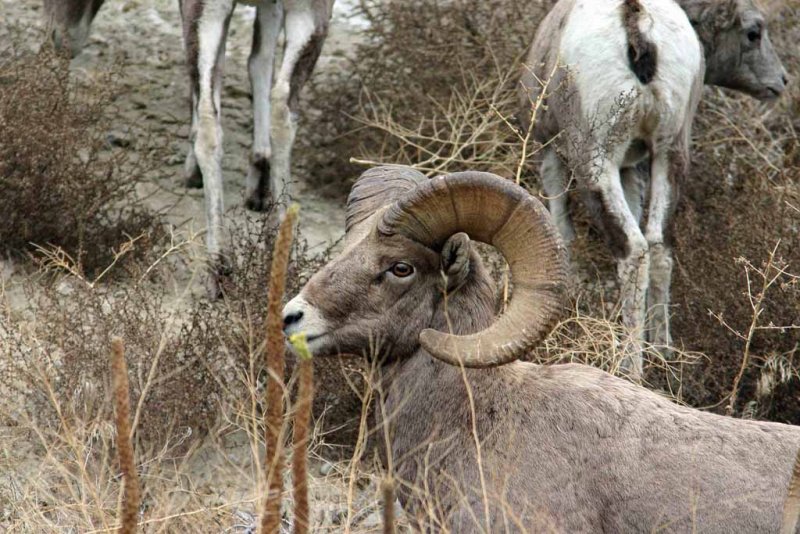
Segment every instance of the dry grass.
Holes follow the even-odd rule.
[[[254,527],[265,490],[265,426],[263,329],[261,321],[239,316],[232,302],[187,309],[174,308],[168,297],[154,298],[153,291],[164,282],[189,247],[175,247],[175,256],[136,269],[153,274],[137,283],[138,277],[126,283],[131,287],[96,285],[62,269],[57,288],[45,290],[34,320],[5,307],[0,320],[2,387],[0,407],[0,526],[51,533],[68,523],[82,532],[104,532],[116,529],[121,484],[115,454],[123,432],[114,433],[106,350],[101,347],[115,335],[124,336],[132,407],[131,434],[137,450],[135,471],[139,472],[142,490],[139,524],[143,532],[207,532],[219,528]],[[308,444],[310,472],[331,461],[336,465],[323,477],[312,474],[307,485],[309,523],[314,531],[337,531],[346,524],[355,533],[373,510],[379,510],[378,475],[351,469],[336,441],[321,418],[304,439],[299,426],[294,439]],[[310,395],[308,367],[302,365],[293,371],[301,374],[299,400],[287,409],[307,421]],[[289,435],[289,418],[280,418],[279,435]],[[292,372],[279,391],[282,397],[296,379]],[[369,413],[371,406],[359,404],[353,417]],[[290,504],[294,497],[282,491],[276,497]],[[294,523],[289,509],[276,517]],[[353,376],[354,385],[366,382]],[[348,503],[348,487],[354,490]]]

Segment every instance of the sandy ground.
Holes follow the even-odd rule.
[[[166,154],[138,190],[149,206],[164,213],[168,222],[181,232],[199,231],[205,226],[202,191],[183,188],[183,162],[188,146],[190,111],[178,6],[176,0],[108,0],[97,16],[86,49],[72,62],[73,69],[88,76],[112,65],[122,65],[121,83],[124,90],[115,104],[118,110],[120,128],[112,134],[143,158],[153,158],[152,146],[164,148]],[[223,163],[226,206],[232,219],[251,216],[242,206],[251,140],[251,113],[246,63],[249,52],[255,8],[238,5],[232,20],[228,42],[223,97],[224,158]],[[234,434],[201,450],[187,468],[199,489],[207,488],[219,503],[244,501],[252,490],[239,471],[224,467],[232,463],[247,472],[252,459],[250,445],[243,436]],[[311,254],[325,250],[341,237],[344,227],[344,212],[342,202],[323,197],[309,186],[303,151],[298,145],[294,153],[293,172],[295,184],[292,192],[301,205],[301,233],[308,243]],[[315,74],[317,81],[329,70],[340,68],[343,58],[354,41],[360,22],[351,15],[354,0],[338,0],[330,31]],[[4,532],[3,500],[14,496],[14,488],[4,484],[13,478],[10,471],[35,477],[41,466],[26,439],[7,428],[0,428],[0,437],[6,457],[0,463],[8,476],[0,476],[0,532]],[[10,25],[40,26],[42,9],[40,0],[0,0],[0,37]],[[331,525],[341,516],[343,494],[323,481],[312,481],[319,522]],[[21,288],[24,269],[0,259],[0,281],[5,287],[5,296],[15,309],[23,310],[28,302]],[[201,282],[196,287],[171,304],[177,310],[203,295]],[[240,514],[245,531],[252,524],[254,508],[250,503],[243,506]],[[365,504],[361,523],[373,522],[376,529],[375,513]],[[313,119],[301,122],[298,137],[313,123]],[[301,112],[313,118],[314,110],[307,104]],[[325,463],[311,462],[316,473]],[[358,500],[370,499],[373,488]]]

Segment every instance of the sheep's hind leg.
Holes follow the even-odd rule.
[[[289,188],[291,180],[291,153],[296,131],[296,120],[294,115],[297,109],[300,90],[312,72],[327,34],[328,18],[314,13],[309,2],[298,2],[286,6],[284,27],[286,38],[286,42],[283,60],[271,94],[272,114],[271,134],[272,152],[270,179],[270,192],[275,202],[288,201],[290,194]]]
[[[540,169],[543,189],[547,199],[548,208],[565,243],[568,244],[574,240],[575,234],[569,211],[568,184],[568,171],[554,149],[548,148],[545,153]]]
[[[651,257],[650,276],[650,284],[647,296],[648,321],[647,332],[649,340],[664,354],[668,354],[671,343],[669,327],[669,306],[671,275],[673,263],[671,250],[665,238],[665,228],[670,222],[673,193],[669,178],[669,161],[666,153],[654,156],[651,168],[651,184],[648,219],[645,231],[645,236],[649,245]]]
[[[593,211],[598,225],[604,232],[612,251],[618,258],[617,268],[620,285],[620,309],[623,323],[630,336],[624,347],[621,364],[621,369],[635,381],[641,380],[643,364],[642,353],[642,344],[644,339],[645,310],[650,260],[647,241],[639,228],[639,224],[629,206],[622,185],[619,169],[610,162],[606,161],[599,164],[601,171],[596,182],[592,185],[588,195],[595,207]]]
[[[621,174],[622,184],[626,200],[637,224],[641,224],[643,212],[643,205],[645,190],[645,184],[646,178],[645,171],[637,166],[625,168],[621,170]]]
[[[224,209],[222,175],[222,129],[220,119],[220,103],[221,81],[225,51],[225,42],[230,16],[234,6],[232,0],[223,0],[214,2],[184,4],[184,10],[198,10],[191,13],[184,11],[186,46],[194,94],[194,112],[196,131],[193,141],[193,154],[203,179],[206,215],[206,243],[211,269],[208,284],[209,295],[214,299],[221,295],[221,280],[227,273],[227,262],[222,250],[221,239],[223,227],[222,217]]]
[[[245,205],[249,210],[262,211],[268,207],[269,201],[271,145],[270,140],[270,118],[271,112],[270,91],[272,84],[275,52],[283,18],[283,11],[281,2],[271,2],[258,7],[254,28],[253,41],[248,67],[251,84],[253,112],[253,141],[250,168],[248,175]]]

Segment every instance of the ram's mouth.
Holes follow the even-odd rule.
[[[326,332],[321,332],[323,333],[311,334],[305,334],[305,340],[306,344],[309,350],[314,355],[320,347],[320,341],[329,334]],[[286,343],[294,354],[296,352],[292,343],[287,339]]]
[[[765,102],[769,102],[777,100],[783,94],[783,89],[778,88],[770,86],[762,89],[759,93],[755,95],[757,99]]]

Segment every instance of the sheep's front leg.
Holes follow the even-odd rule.
[[[312,72],[322,48],[326,36],[330,13],[330,8],[325,14],[313,11],[324,2],[307,0],[295,2],[285,2],[285,19],[284,26],[286,43],[283,60],[271,94],[272,116],[271,134],[272,150],[272,161],[270,181],[270,190],[273,200],[277,202],[281,199],[287,200],[290,195],[289,187],[291,179],[291,151],[295,136],[296,128],[295,115],[298,105],[300,91]]]
[[[190,76],[193,89],[193,148],[186,165],[194,159],[202,177],[204,189],[206,218],[206,242],[211,268],[208,286],[209,295],[213,298],[220,296],[220,282],[227,270],[221,244],[223,206],[222,161],[223,150],[220,117],[220,103],[221,81],[225,51],[225,41],[230,18],[234,5],[232,0],[218,0],[213,2],[185,1],[182,7],[184,29]]]
[[[568,244],[574,240],[575,234],[569,211],[568,182],[568,170],[554,149],[548,148],[545,153],[540,170],[543,188],[547,199],[547,204],[550,212],[565,243]]]
[[[252,152],[249,173],[247,179],[246,208],[256,211],[263,211],[269,203],[271,145],[270,140],[270,117],[271,113],[270,96],[276,47],[283,19],[283,11],[281,2],[271,2],[258,7],[254,28],[253,43],[248,65],[252,94],[254,125]]]
[[[673,194],[669,178],[669,156],[665,153],[654,156],[651,168],[651,184],[648,219],[645,232],[645,236],[649,246],[651,258],[650,271],[650,283],[647,299],[648,321],[647,331],[649,340],[663,353],[667,353],[671,344],[669,328],[669,303],[671,276],[673,263],[671,250],[665,239],[665,229],[669,223],[671,213]]]
[[[623,370],[634,380],[640,380],[642,375],[642,344],[644,337],[645,311],[650,259],[647,242],[639,227],[638,223],[627,202],[621,181],[619,169],[610,162],[602,162],[597,180],[591,187],[589,195],[594,200],[589,204],[594,204],[593,212],[609,243],[611,249],[618,258],[617,268],[620,285],[620,309],[623,323],[630,335],[629,343],[626,343],[621,364]]]

